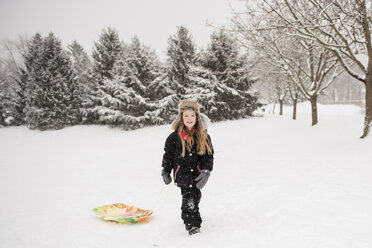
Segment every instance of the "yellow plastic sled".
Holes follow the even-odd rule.
[[[121,203],[116,203],[118,204],[112,204],[99,207],[93,209],[96,215],[104,220],[117,222],[127,224],[132,224],[139,223],[148,222],[149,217],[153,212],[150,210],[141,209],[133,206],[129,206]]]

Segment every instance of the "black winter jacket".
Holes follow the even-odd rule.
[[[190,188],[196,185],[195,179],[200,173],[201,170],[206,170],[213,171],[213,153],[214,153],[212,144],[209,134],[208,137],[208,141],[211,146],[212,150],[212,154],[208,154],[207,150],[204,155],[198,155],[197,152],[196,144],[192,144],[191,153],[186,147],[185,157],[181,157],[182,151],[182,144],[179,136],[177,131],[173,131],[166,140],[164,150],[162,165],[164,172],[169,174],[173,171],[173,175],[174,181],[176,185],[182,188]],[[196,136],[194,133],[194,140],[196,140]]]

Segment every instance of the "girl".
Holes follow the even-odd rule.
[[[199,111],[199,106],[196,100],[182,100],[179,105],[179,112],[171,127],[176,131],[171,133],[167,139],[166,139],[162,164],[162,176],[165,184],[171,183],[172,179],[170,175],[173,169],[173,176],[175,184],[181,188],[182,200],[182,218],[189,235],[199,233],[200,226],[202,221],[199,211],[199,204],[201,196],[201,190],[207,182],[213,167],[213,149],[211,141],[206,129]]]

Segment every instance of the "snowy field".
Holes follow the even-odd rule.
[[[204,190],[200,208],[203,221],[201,233],[190,237],[184,229],[180,213],[181,198],[180,191],[174,184],[164,205],[160,201],[150,221],[146,224],[128,225],[105,222],[94,215],[92,208],[107,204],[120,202],[152,210],[163,184],[160,175],[164,141],[171,131],[169,125],[125,132],[117,129],[95,126],[78,126],[56,131],[31,131],[24,127],[1,128],[0,133],[0,248],[24,247],[46,248],[55,247],[71,248],[114,247],[211,247],[294,248],[372,248],[372,137],[362,140],[358,138],[362,132],[363,115],[360,108],[352,106],[319,105],[319,126],[311,127],[309,104],[303,104],[299,107],[298,120],[292,121],[290,108],[285,108],[285,115],[281,117],[274,115],[211,124],[209,130],[215,149],[215,168]]]

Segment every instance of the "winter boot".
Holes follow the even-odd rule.
[[[200,233],[200,229],[197,227],[191,227],[189,230],[189,234],[190,236],[197,233]]]

